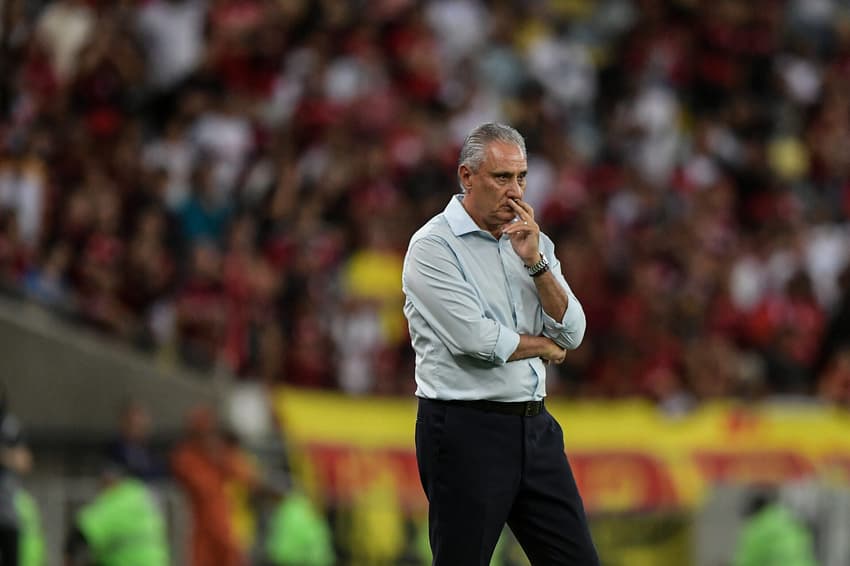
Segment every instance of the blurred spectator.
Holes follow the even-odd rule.
[[[305,493],[291,491],[282,496],[272,512],[265,544],[265,553],[271,566],[332,566],[335,562],[332,534],[326,519]]]
[[[227,475],[225,489],[231,511],[230,516],[235,537],[243,556],[250,556],[256,541],[257,529],[256,513],[254,507],[255,496],[258,492],[262,480],[259,465],[245,448],[244,449],[235,433],[228,431],[223,433],[224,465]]]
[[[836,307],[831,316],[820,345],[819,360],[819,369],[839,350],[850,346],[850,265],[848,265],[841,274],[839,278],[840,298]]]
[[[34,498],[25,490],[19,489],[16,495],[15,504],[20,528],[18,566],[46,566],[46,541],[42,525],[41,514]]]
[[[147,56],[148,82],[158,89],[166,89],[174,85],[193,71],[204,56],[204,46],[203,33],[206,4],[205,0],[155,0],[138,4],[137,25]]]
[[[336,383],[332,365],[333,351],[332,343],[326,329],[320,319],[320,311],[317,304],[310,303],[297,305],[292,324],[289,346],[286,352],[283,377],[286,382],[298,386],[318,388],[328,388],[335,387]]]
[[[192,182],[192,171],[196,157],[197,149],[187,137],[185,124],[177,118],[173,117],[166,123],[162,135],[153,139],[145,146],[141,164],[147,169],[152,172],[160,189],[156,191],[159,203],[172,211],[178,211],[190,194]]]
[[[190,563],[194,566],[239,566],[245,564],[246,557],[233,518],[232,500],[227,491],[228,483],[238,478],[233,469],[233,459],[213,411],[207,407],[198,407],[188,415],[184,439],[174,448],[171,459],[173,474],[186,493],[191,507],[192,522]]]
[[[27,295],[37,302],[58,309],[72,305],[72,292],[69,274],[72,258],[70,246],[65,242],[59,242],[46,251],[46,256],[42,261],[32,264],[23,279],[23,288]]]
[[[176,270],[177,253],[169,248],[169,217],[164,210],[154,205],[139,212],[136,218],[136,226],[128,242],[126,254],[122,265],[123,277],[119,284],[119,298],[136,322],[134,339],[139,346],[151,346],[158,341],[156,318],[157,310],[172,291]]]
[[[17,217],[12,211],[0,211],[0,288],[12,290],[16,289],[30,265],[31,259],[31,251],[20,241]]]
[[[107,445],[107,455],[110,461],[123,470],[128,475],[146,481],[158,480],[163,478],[166,472],[165,465],[150,445],[151,425],[151,416],[146,406],[137,400],[131,399],[125,403],[120,412],[119,436]]]
[[[212,367],[217,362],[224,334],[227,314],[226,301],[221,272],[221,259],[219,250],[210,242],[202,242],[195,245],[191,252],[189,273],[181,288],[177,290],[176,309],[176,327],[181,355],[186,362],[194,366],[207,369]]]
[[[345,463],[338,468],[337,482],[341,491],[351,494],[351,498],[332,507],[336,539],[347,542],[338,550],[350,552],[340,561],[356,564],[389,565],[401,560],[406,549],[408,534],[406,530],[404,505],[400,498],[397,479],[389,469],[386,455],[367,450],[349,452],[345,457]],[[382,533],[379,538],[370,533]]]
[[[93,34],[96,20],[95,14],[86,0],[58,0],[47,5],[39,16],[36,31],[36,36],[43,49],[47,52],[53,73],[60,82],[64,82],[71,78],[76,70],[80,53]]]
[[[227,198],[217,193],[212,160],[206,160],[196,166],[192,176],[192,190],[190,195],[178,210],[183,232],[184,239],[190,243],[205,241],[215,244],[220,244],[223,240],[231,211]]]
[[[260,254],[257,244],[257,228],[255,218],[250,215],[240,215],[230,226],[223,262],[223,280],[228,312],[224,351],[226,366],[235,373],[257,375],[271,380],[281,364],[280,342],[281,338],[280,323],[274,316],[275,304],[279,299],[283,284],[282,277],[269,260]]]
[[[254,134],[252,130],[250,117],[243,109],[248,103],[234,94],[216,94],[211,97],[211,103],[197,119],[192,128],[193,141],[207,159],[205,164],[209,169],[197,183],[204,185],[199,188],[204,198],[219,203],[231,202],[233,192],[254,145]]]
[[[156,500],[145,484],[138,479],[123,475],[124,471],[116,466],[107,464],[102,473],[100,490],[95,497],[81,508],[76,515],[65,545],[65,564],[69,566],[84,566],[92,563],[105,566],[167,566],[170,562],[165,518]]]
[[[812,537],[805,524],[795,518],[792,512],[776,499],[775,495],[760,494],[753,496],[745,513],[745,523],[741,531],[735,550],[733,566],[759,566],[775,563],[791,566],[816,566],[817,562],[814,556]]]
[[[32,455],[24,440],[20,423],[10,410],[5,384],[0,389],[0,563],[4,564],[41,566],[44,555],[44,541],[41,531],[39,514],[31,497],[20,484],[21,478],[30,471],[32,464]]]
[[[850,347],[845,347],[836,351],[830,358],[824,371],[820,376],[817,391],[819,398],[824,401],[845,408],[850,408]]]
[[[398,248],[393,246],[385,227],[372,224],[367,226],[364,245],[356,250],[342,267],[341,283],[343,287],[341,295],[342,308],[334,321],[332,334],[339,357],[337,366],[338,384],[344,391],[354,394],[375,391],[386,393],[394,393],[396,379],[391,376],[389,382],[381,383],[377,382],[380,375],[377,366],[381,357],[389,355],[404,342],[406,335],[402,313],[403,297],[398,283],[401,279],[402,257]]]
[[[12,213],[17,220],[18,235],[22,243],[34,251],[42,234],[42,224],[45,212],[46,175],[45,164],[30,148],[18,155],[12,155],[6,160],[0,160],[0,210],[6,210]]]

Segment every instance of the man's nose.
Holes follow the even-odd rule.
[[[510,198],[521,198],[523,194],[523,190],[521,185],[519,179],[514,179],[509,183],[507,191],[507,196]]]

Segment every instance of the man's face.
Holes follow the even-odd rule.
[[[515,212],[509,204],[509,199],[521,199],[524,195],[528,163],[518,145],[511,143],[495,141],[487,145],[484,160],[475,172],[464,165],[459,166],[459,176],[466,191],[463,205],[479,226],[495,235],[500,232],[502,226],[515,218]]]

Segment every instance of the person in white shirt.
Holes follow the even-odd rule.
[[[552,240],[540,231],[531,206],[522,200],[528,168],[523,137],[510,126],[487,123],[471,131],[461,150],[457,173],[464,193],[453,197],[446,208],[412,236],[403,269],[404,309],[416,358],[416,378],[419,407],[416,424],[416,450],[422,484],[429,501],[429,531],[435,566],[487,565],[505,523],[509,525],[534,566],[599,565],[580,496],[564,451],[562,428],[544,407],[546,364],[563,362],[567,350],[580,346],[586,327],[585,314],[562,274]]]

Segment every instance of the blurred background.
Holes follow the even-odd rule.
[[[413,357],[402,312],[401,264],[409,235],[457,193],[456,154],[468,130],[485,121],[509,122],[527,138],[529,170],[527,199],[556,245],[565,274],[588,316],[585,344],[548,372],[549,405],[565,428],[566,444],[605,565],[771,565],[761,552],[779,552],[784,566],[850,564],[850,290],[850,0],[373,0],[0,0],[0,379],[3,383],[0,530],[19,539],[20,565],[62,565],[64,556],[100,555],[102,564],[179,565],[429,565],[422,494],[413,451]],[[115,545],[143,521],[147,528],[133,562],[115,558]],[[523,566],[522,553],[506,531],[493,564]]]

